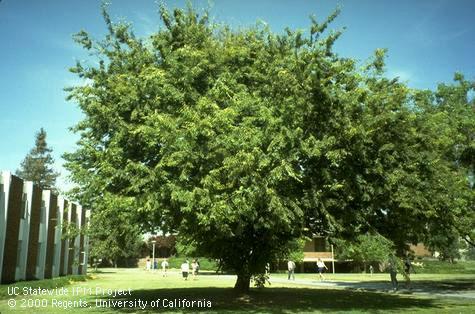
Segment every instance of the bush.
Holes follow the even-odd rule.
[[[192,257],[188,258],[184,257],[171,257],[167,259],[169,263],[169,268],[173,268],[180,269],[182,263],[186,260],[187,260],[191,263],[194,259],[198,259],[198,260],[200,264],[200,270],[215,271],[218,269],[218,265],[216,261],[205,258],[199,258],[201,257],[196,258]],[[159,261],[159,269],[161,261]]]

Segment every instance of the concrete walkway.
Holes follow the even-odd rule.
[[[270,281],[271,283],[292,284],[312,286],[325,288],[342,289],[363,290],[367,291],[384,292],[403,294],[412,294],[429,296],[434,297],[450,297],[475,299],[475,290],[453,290],[435,289],[429,286],[422,285],[414,281],[411,289],[400,289],[396,292],[392,291],[390,282],[362,282],[340,281],[324,281],[303,279],[289,280],[281,278],[276,278],[271,276]],[[400,282],[400,286],[404,287],[404,281]]]

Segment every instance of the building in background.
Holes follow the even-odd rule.
[[[300,271],[303,272],[306,270],[312,272],[314,272],[316,268],[316,262],[320,259],[325,263],[329,270],[329,271],[334,272],[334,262],[335,262],[333,250],[332,245],[328,242],[326,238],[318,236],[314,236],[313,238],[305,242],[303,251],[304,255],[303,261],[300,265]]]

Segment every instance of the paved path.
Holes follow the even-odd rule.
[[[434,297],[443,297],[466,298],[475,300],[475,290],[466,290],[444,289],[432,287],[416,281],[412,281],[412,286],[411,290],[402,288],[395,292],[391,289],[391,284],[388,277],[388,282],[376,281],[342,281],[328,280],[324,281],[307,279],[288,280],[284,278],[274,277],[271,274],[270,279],[270,283],[292,284],[325,288],[338,289],[345,289],[360,290],[393,293],[405,295],[410,295],[410,294]],[[235,280],[235,275],[208,275],[233,280]],[[399,281],[400,287],[404,287],[404,280]]]
[[[287,283],[302,285],[322,287],[348,289],[374,291],[385,292],[392,292],[390,282],[361,282],[339,281],[324,281],[303,279],[289,280],[281,278],[273,278],[271,275],[270,282],[289,284]],[[407,289],[402,289],[395,293],[412,294],[441,297],[456,297],[474,299],[475,301],[475,290],[451,290],[435,289],[417,284],[417,282],[413,282],[414,284],[413,288],[409,290]],[[402,281],[400,284],[405,285]]]

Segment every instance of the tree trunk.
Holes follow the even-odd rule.
[[[238,274],[237,280],[234,287],[235,291],[242,293],[247,293],[249,292],[250,284],[250,275],[246,275]]]

